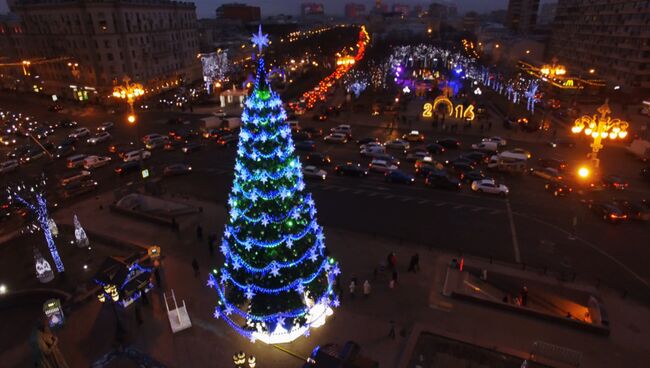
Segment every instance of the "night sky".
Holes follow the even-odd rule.
[[[342,15],[344,10],[344,5],[349,2],[366,3],[368,10],[375,1],[353,0],[284,0],[280,1],[276,0],[201,0],[193,0],[197,7],[197,15],[199,18],[206,17],[214,17],[215,10],[220,4],[236,2],[261,6],[262,15],[263,17],[280,13],[289,14],[298,14],[300,10],[300,4],[304,2],[324,3],[326,13]],[[508,0],[454,0],[449,2],[456,3],[461,13],[470,10],[475,10],[479,12],[503,8],[505,8]],[[433,1],[403,0],[396,0],[383,2],[389,5],[394,3],[409,4],[413,5],[420,4],[426,5]],[[6,4],[6,0],[0,0],[0,13],[7,12],[8,8]]]

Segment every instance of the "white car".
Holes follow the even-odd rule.
[[[317,167],[312,165],[308,165],[303,167],[302,170],[304,177],[309,178],[314,178],[322,180],[325,180],[327,176],[327,172],[324,170],[320,169]]]
[[[360,152],[361,155],[367,157],[374,157],[378,155],[381,155],[386,153],[384,147],[380,147],[374,146],[375,147],[370,147],[362,149]]]
[[[347,142],[347,138],[346,134],[342,133],[333,133],[324,137],[324,141],[330,143],[338,143],[343,144]]]
[[[142,139],[142,143],[147,144],[150,140],[154,139],[158,139],[164,137],[160,134],[156,133],[146,134]]]
[[[17,160],[10,160],[0,163],[0,174],[4,174],[15,170],[19,167],[19,164]]]
[[[361,151],[362,150],[377,147],[384,149],[382,148],[384,148],[383,144],[382,144],[378,142],[371,142],[364,144],[359,147]]]
[[[369,165],[369,170],[375,172],[384,173],[399,169],[398,168],[398,166],[383,160],[381,160],[373,159]]]
[[[105,156],[101,156],[91,155],[84,159],[83,166],[86,170],[92,169],[104,166],[110,163],[111,159],[110,157]]]
[[[86,128],[85,127],[81,127],[74,130],[68,135],[68,137],[77,139],[85,137],[89,135],[90,135],[90,131]]]
[[[384,143],[384,146],[389,149],[407,150],[411,147],[410,146],[409,142],[406,141],[401,139],[394,139],[388,141]]]
[[[497,136],[492,136],[494,137],[490,137],[484,138],[483,137],[482,142],[495,142],[500,147],[506,146],[507,144],[507,140]]]
[[[107,131],[113,128],[114,127],[114,123],[112,122],[104,122],[96,129],[99,131]]]
[[[143,149],[138,149],[140,150],[136,150],[128,152],[123,156],[123,162],[139,161],[141,157],[143,160],[151,157],[151,152]]]
[[[87,140],[88,143],[94,145],[103,142],[108,141],[111,137],[111,135],[107,132],[101,132],[92,137]]]
[[[340,133],[344,134],[348,136],[351,136],[352,132],[352,129],[350,125],[346,124],[340,124],[339,126],[335,127],[330,130],[333,133]]]
[[[412,152],[408,154],[407,153],[406,159],[407,161],[414,162],[416,161],[431,162],[433,161],[433,157],[427,152],[419,151],[415,152]]]
[[[497,184],[493,179],[484,179],[482,180],[474,181],[471,185],[471,189],[476,192],[483,193],[494,194],[498,195],[505,196],[509,193],[509,189],[505,185],[501,184]]]

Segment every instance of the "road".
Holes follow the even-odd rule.
[[[608,224],[597,218],[578,203],[578,198],[556,198],[544,191],[542,180],[531,176],[496,176],[509,187],[510,193],[507,199],[472,193],[466,186],[457,193],[425,187],[420,177],[413,185],[387,184],[379,174],[371,174],[366,178],[337,177],[331,173],[325,182],[309,182],[307,189],[313,192],[317,205],[319,220],[323,225],[392,238],[397,242],[420,244],[493,259],[497,261],[518,262],[530,267],[561,272],[567,277],[595,283],[597,279],[610,286],[646,297],[650,295],[650,271],[646,266],[647,249],[650,239],[647,223]],[[203,150],[187,155],[179,151],[154,151],[147,165],[155,177],[160,174],[164,165],[176,162],[190,163],[194,170],[190,176],[162,179],[163,187],[169,193],[186,193],[207,200],[225,202],[232,180],[234,149],[217,147],[215,143],[206,141]],[[413,122],[403,128],[389,129],[383,119],[372,120],[367,115],[346,113],[330,121],[314,123],[308,115],[301,119],[301,126],[320,126],[326,130],[340,122],[352,122],[355,137],[375,136],[383,139],[403,134],[415,126],[425,133],[428,142],[436,133],[425,123]],[[616,167],[630,183],[630,190],[625,193],[600,192],[597,197],[626,196],[637,199],[647,197],[648,187],[635,176],[639,166],[618,147],[608,147],[602,158],[604,168]],[[552,149],[541,140],[524,135],[509,137],[509,147],[520,147],[530,150],[535,158],[547,155],[567,157],[570,162],[579,160],[579,151],[586,149],[584,143],[573,149],[564,148]],[[133,128],[120,121],[122,117],[95,111],[87,114],[84,110],[73,117],[92,130],[107,119],[116,122],[113,141],[134,140]],[[44,158],[2,178],[5,184],[40,172],[45,168],[53,187],[56,177],[68,171],[60,160],[48,164]],[[112,172],[118,159],[114,155],[112,164],[92,171],[102,191],[110,191],[141,180],[136,173],[128,177],[119,177]],[[146,111],[139,114],[139,135],[155,132],[166,134],[170,127],[165,121],[181,114],[177,112]],[[333,163],[353,161],[365,164],[369,161],[360,157],[356,144],[330,145],[318,142],[317,150],[331,155]],[[40,119],[61,118],[62,114],[47,113],[45,104],[37,107],[27,99],[2,97],[1,101],[13,110],[25,109]],[[78,153],[107,154],[107,143],[91,147],[80,142]],[[475,131],[455,134],[463,143],[463,150],[481,137]],[[192,120],[192,126],[198,128],[199,115],[184,114],[182,118]],[[460,152],[451,151],[435,159],[455,158]],[[58,129],[54,142],[62,139],[67,131]],[[2,231],[6,233],[16,222],[2,224]],[[411,165],[403,162],[402,169],[413,171]],[[75,199],[62,205],[74,206]],[[574,230],[572,223],[575,217],[578,222]]]

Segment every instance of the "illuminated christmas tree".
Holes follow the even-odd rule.
[[[76,215],[76,213],[73,218],[73,222],[75,229],[75,239],[77,246],[81,248],[88,247],[89,245],[89,239],[88,239],[85,231],[81,225]]]
[[[267,80],[263,57],[259,56],[257,74],[253,92],[245,103],[236,160],[234,181],[228,202],[230,215],[222,239],[221,250],[225,257],[223,266],[209,276],[208,285],[217,291],[219,300],[213,316],[223,319],[234,329],[252,341],[258,340],[268,343],[290,342],[302,335],[308,335],[310,328],[322,325],[326,318],[339,303],[332,290],[333,280],[341,272],[335,261],[326,254],[323,229],[316,221],[316,211],[313,199],[305,190],[300,161],[295,153],[290,128],[286,121],[287,116],[279,96],[271,90]],[[253,43],[261,50],[269,41],[259,28],[259,33],[253,36]]]

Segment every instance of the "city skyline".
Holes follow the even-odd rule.
[[[280,6],[276,0],[261,0],[233,1],[227,0],[215,2],[208,0],[194,0],[197,10],[197,17],[202,18],[214,17],[216,8],[223,4],[227,3],[238,2],[261,7],[262,15],[264,17],[277,14],[285,14],[296,15],[300,13],[300,4],[311,1],[299,0],[288,0],[295,6],[287,6],[287,2],[283,2]],[[460,13],[472,10],[479,12],[483,12],[506,8],[508,0],[496,0],[488,2],[481,0],[454,0],[448,2],[456,4]],[[368,10],[374,2],[361,0],[357,1],[345,0],[329,0],[325,1],[312,1],[316,3],[324,3],[326,14],[343,15],[345,4],[352,2],[361,3],[366,3]],[[431,1],[411,0],[394,1],[384,1],[389,5],[395,3],[414,5],[420,4],[425,5]],[[0,14],[8,12],[7,0],[0,0]]]

